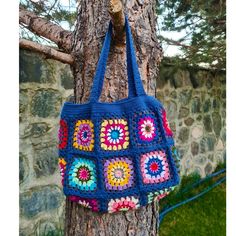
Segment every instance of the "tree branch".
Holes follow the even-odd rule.
[[[170,39],[160,36],[160,40],[161,39],[165,41],[171,45],[173,45],[183,47],[189,49],[194,49],[194,47],[184,44],[183,44],[178,41]]]
[[[44,18],[38,16],[34,13],[27,10],[20,6],[19,18],[19,22],[24,25],[31,31],[37,35],[42,36],[48,39],[49,39],[58,45],[58,47],[66,51],[66,52],[70,52],[71,51],[72,41],[72,32],[65,30],[60,26],[51,22]]]
[[[121,0],[109,0],[109,6],[108,10],[112,19],[112,22],[114,27],[113,34],[114,38],[117,43],[124,43],[125,33],[124,29],[125,23],[124,9]]]
[[[55,59],[64,63],[72,65],[74,61],[73,57],[69,54],[57,51],[57,50],[52,48],[48,46],[42,45],[38,43],[28,40],[24,39],[20,39],[19,44],[21,49],[27,49],[44,54],[47,58]]]

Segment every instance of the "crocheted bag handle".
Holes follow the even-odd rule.
[[[142,83],[136,59],[135,48],[134,50],[132,35],[127,16],[125,16],[125,20],[126,42],[126,59],[127,63],[128,85],[128,89],[129,91],[128,96],[129,98],[146,94]],[[112,23],[110,22],[108,30],[106,34],[102,49],[99,60],[97,66],[93,84],[92,89],[90,96],[90,101],[94,102],[98,101],[102,91],[103,84],[107,61],[109,53],[111,40],[112,36]]]

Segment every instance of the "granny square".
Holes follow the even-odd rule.
[[[99,211],[99,205],[98,200],[94,199],[83,198],[78,196],[70,196],[67,198],[71,201],[76,202],[81,205],[85,207],[90,209],[95,212]]]
[[[69,186],[73,188],[76,188],[80,190],[88,191],[92,191],[96,190],[97,186],[97,179],[95,162],[89,159],[81,158],[75,158],[69,170],[69,177],[68,175],[69,182]]]
[[[140,165],[143,183],[148,184],[159,183],[167,181],[170,178],[169,167],[166,154],[164,150],[158,150],[141,155]]]
[[[101,124],[100,140],[101,144],[101,148],[104,150],[115,151],[125,149],[127,149],[129,145],[129,137],[128,124],[126,119],[104,119]]]
[[[108,212],[111,213],[122,211],[126,211],[139,208],[140,206],[139,199],[137,197],[133,196],[129,196],[120,198],[112,199],[108,202]]]
[[[94,126],[91,120],[78,120],[75,125],[74,133],[73,138],[73,147],[80,150],[87,151],[92,151],[94,148]]]
[[[126,157],[119,157],[115,158],[110,158],[104,161],[104,170],[105,186],[107,190],[116,190],[120,191],[128,188],[132,186],[134,182],[134,169],[133,165],[132,160]]]

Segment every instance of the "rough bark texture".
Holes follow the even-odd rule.
[[[96,1],[86,0],[80,3],[79,11],[75,34],[74,33],[75,38],[73,42],[72,51],[76,58],[75,66],[73,71],[75,78],[75,92],[76,102],[85,102],[88,98],[96,66],[96,65],[110,18],[108,11],[109,4],[107,0]],[[160,62],[162,53],[157,40],[156,31],[156,23],[157,21],[155,12],[156,2],[155,0],[145,1],[142,4],[138,1],[131,0],[124,2],[125,10],[126,14],[128,14],[136,48],[136,53],[141,74],[146,91],[151,95],[155,95],[155,82],[158,75],[158,66]],[[111,47],[111,51],[108,62],[103,92],[101,100],[104,101],[112,101],[127,97],[127,81],[125,57],[125,45],[113,45]]]
[[[65,235],[68,236],[158,236],[157,222],[158,212],[158,208],[157,204],[151,204],[147,207],[144,207],[138,210],[133,211],[129,211],[125,213],[105,214],[91,212],[91,210],[84,208],[73,202],[67,200],[66,205],[66,214]]]
[[[20,24],[22,24],[31,31],[37,35],[39,35],[51,40],[52,41],[57,44],[59,48],[63,49],[64,51],[69,52],[71,51],[72,33],[69,31],[65,30],[60,26],[53,23],[45,19],[38,16],[34,13],[26,10],[22,7],[20,7],[19,16],[19,20]]]
[[[20,48],[26,49],[43,54],[46,58],[54,59],[71,65],[73,64],[74,60],[71,54],[67,54],[59,51],[51,47],[46,46],[29,40],[24,39],[20,39],[19,44]]]
[[[72,53],[75,57],[75,66],[72,67],[75,79],[75,98],[77,103],[81,103],[87,101],[89,96],[93,78],[102,45],[110,18],[108,10],[109,4],[107,0],[96,1],[94,0],[85,0],[80,2],[77,22],[72,49]],[[158,235],[157,222],[157,218],[158,212],[154,204],[142,208],[136,211],[114,214],[105,214],[95,213],[67,200],[66,205],[66,213],[65,236],[86,236],[110,236],[114,235],[125,236],[125,235],[146,236]],[[156,1],[136,1],[130,0],[124,2],[124,8],[129,17],[135,44],[139,67],[146,91],[151,95],[155,95],[155,82],[158,75],[158,69],[162,53],[156,37],[156,20],[155,13]],[[127,85],[125,45],[117,44],[111,44],[111,52],[109,57],[101,101],[113,101],[118,100],[127,96]]]

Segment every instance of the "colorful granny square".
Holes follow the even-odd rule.
[[[76,202],[81,205],[87,208],[91,209],[91,210],[96,212],[99,211],[98,201],[96,199],[92,199],[82,198],[78,196],[70,196],[67,198],[71,201]]]
[[[114,151],[123,149],[127,149],[127,148],[129,144],[129,136],[128,125],[127,120],[123,119],[110,119],[108,120],[103,120],[101,127],[100,139],[101,143],[101,148],[105,150],[112,150]]]
[[[58,147],[59,149],[63,149],[66,148],[68,140],[68,126],[65,120],[61,119],[60,122],[60,126],[58,134],[59,143]]]
[[[161,114],[162,112],[162,120],[165,133],[167,136],[171,136],[172,138],[173,134],[173,133],[171,129],[170,128],[169,123],[167,119],[166,112],[163,108]]]
[[[147,196],[148,200],[148,203],[150,203],[154,201],[158,201],[167,196],[170,192],[174,190],[175,187],[170,187],[172,188],[168,188],[154,192],[150,192]]]
[[[95,165],[94,161],[88,159],[82,158],[75,158],[69,171],[69,186],[75,188],[86,191],[92,191],[96,189],[98,187],[97,186],[96,165]]]
[[[59,158],[58,162],[60,170],[61,180],[62,186],[64,183],[64,179],[66,168],[66,162],[64,158]]]
[[[142,178],[144,183],[147,184],[158,183],[167,181],[170,178],[169,167],[166,154],[164,151],[152,151],[154,152],[147,153],[142,155],[140,161]]]
[[[124,197],[115,199],[111,199],[108,203],[108,212],[111,213],[117,212],[120,211],[126,211],[139,208],[140,207],[139,200],[139,199],[133,196],[126,196],[128,197]]]
[[[74,133],[73,142],[73,146],[74,148],[86,151],[92,151],[94,147],[94,126],[91,120],[78,120],[76,123]]]
[[[147,115],[144,116],[139,118],[138,123],[138,132],[140,140],[145,141],[149,141],[147,142],[153,141],[156,136],[157,130],[156,123],[155,125],[154,117]]]
[[[106,189],[111,190],[123,190],[128,188],[132,186],[134,179],[134,169],[132,161],[128,158],[124,157],[116,157],[118,158],[113,158],[107,159],[104,163],[104,171],[105,185]]]

